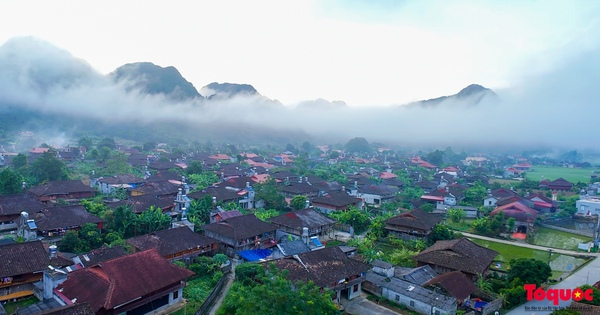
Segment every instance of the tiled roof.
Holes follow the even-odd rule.
[[[77,270],[69,274],[67,280],[57,287],[58,291],[69,300],[76,299],[79,303],[88,302],[95,312],[102,308],[110,310],[121,304],[127,303],[137,298],[178,283],[194,273],[170,263],[161,256],[155,248],[103,262],[96,266]]]
[[[208,224],[204,226],[204,231],[210,231],[216,234],[222,235],[237,240],[241,240],[245,239],[266,233],[275,231],[276,227],[269,223],[264,222],[259,219],[253,214],[246,215],[229,218],[216,223]]]
[[[289,212],[272,218],[269,220],[274,224],[276,224],[292,228],[301,228],[306,227],[310,229],[314,228],[318,228],[322,226],[331,225],[335,223],[336,221],[325,216],[311,209],[303,209]]]
[[[200,191],[191,193],[187,195],[189,198],[196,199],[201,199],[206,195],[210,195],[211,197],[215,197],[217,202],[225,202],[238,200],[241,196],[234,190],[228,189],[225,187],[209,187]]]
[[[501,206],[498,207],[491,212],[490,215],[492,217],[502,211],[505,217],[505,218],[514,217],[517,221],[530,222],[534,221],[537,217],[538,213],[537,211],[526,206],[519,202],[512,202],[512,203]]]
[[[319,188],[310,184],[303,182],[302,183],[296,182],[291,182],[287,185],[285,185],[280,188],[281,191],[284,192],[292,194],[300,194],[317,193],[319,192]]]
[[[440,216],[428,213],[420,209],[415,209],[415,210],[395,216],[387,220],[386,219],[386,224],[391,225],[413,228],[424,230],[429,230],[444,219]]]
[[[65,194],[87,192],[94,192],[96,190],[86,185],[80,180],[63,180],[61,181],[50,181],[45,184],[33,187],[31,187],[28,191],[36,196],[56,195]]]
[[[176,228],[157,231],[152,233],[131,238],[126,240],[128,244],[132,245],[139,250],[145,250],[155,248],[163,257],[192,249],[217,243],[217,241],[211,238],[195,233],[187,227],[179,227],[181,228]]]
[[[182,176],[174,172],[168,171],[161,171],[156,174],[151,176],[146,179],[146,181],[150,182],[157,181],[166,181],[173,180],[180,181],[182,178]]]
[[[433,245],[413,257],[418,262],[442,266],[454,270],[458,270],[473,274],[482,274],[489,266],[498,254],[498,252],[480,246],[465,238],[460,238],[462,239],[438,241]]]
[[[43,271],[49,265],[49,255],[44,248],[41,241],[33,241],[31,242],[27,242],[0,246],[0,278],[5,277],[11,277],[24,274]]]
[[[362,200],[358,198],[349,195],[343,191],[329,191],[326,196],[321,196],[310,199],[312,203],[328,205],[338,207],[342,207],[355,204],[362,202]]]
[[[136,176],[132,174],[119,174],[121,175],[117,175],[105,177],[99,177],[98,182],[114,185],[112,184],[125,184],[140,183],[145,182],[145,180]]]
[[[166,199],[159,199],[152,195],[143,195],[139,196],[131,196],[128,200],[124,200],[108,204],[108,206],[114,209],[119,206],[124,205],[131,207],[132,211],[135,213],[141,213],[147,210],[152,206],[157,207],[163,209],[169,209],[175,206],[174,199],[164,198]]]
[[[80,263],[85,267],[90,267],[98,264],[102,262],[120,257],[128,255],[124,248],[120,246],[108,247],[103,246],[103,247],[96,249],[84,254],[79,255],[73,258],[73,262]]]
[[[38,313],[38,315],[94,315],[96,314],[88,303],[78,303],[76,304],[63,306],[49,310],[44,312]]]
[[[447,292],[452,296],[458,300],[464,300],[471,294],[477,290],[477,289],[471,280],[468,279],[462,272],[458,271],[454,271],[439,275],[427,282],[423,284],[423,288],[432,285],[438,285],[442,287]]]
[[[58,229],[64,229],[72,227],[80,227],[88,223],[95,223],[95,224],[103,222],[102,219],[90,213],[81,205],[75,205],[71,206],[63,206],[46,208],[34,214],[31,218],[34,219],[39,231],[50,231]]]
[[[415,284],[422,285],[428,281],[434,278],[438,273],[428,265],[418,267],[414,268],[407,268],[395,267],[395,277]]]
[[[155,196],[161,196],[173,194],[177,194],[179,186],[175,185],[168,181],[152,181],[154,182],[149,182],[136,188],[131,190],[143,194],[147,194]]]
[[[34,213],[40,210],[45,206],[36,199],[30,194],[17,194],[15,195],[6,195],[0,196],[0,215],[12,215],[19,214],[23,211],[30,213]]]
[[[337,283],[341,280],[355,275],[359,275],[370,269],[369,265],[350,258],[338,247],[329,247],[322,249],[300,254],[298,255],[304,266],[297,260],[293,258],[285,258],[272,261],[279,270],[289,270],[288,279],[294,281],[303,281],[312,280],[318,287],[329,287]]]

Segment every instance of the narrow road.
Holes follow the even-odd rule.
[[[215,301],[210,310],[208,314],[211,315],[215,315],[219,308],[222,304],[235,278],[235,268],[237,264],[233,259],[231,262],[232,266],[231,267],[231,271],[227,276],[227,280],[223,287],[222,288],[220,293],[218,297]]]
[[[600,255],[599,253],[591,253],[576,251],[560,249],[542,246],[512,241],[498,239],[479,235],[465,232],[459,232],[466,237],[470,238],[474,238],[496,242],[501,243],[508,244],[516,246],[528,248],[545,251],[551,250],[552,252],[557,253],[574,256],[597,257]]]

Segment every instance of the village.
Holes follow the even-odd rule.
[[[523,307],[528,302],[524,284],[534,284],[546,288],[564,280],[597,258],[600,208],[600,173],[589,163],[519,155],[454,152],[450,147],[443,151],[397,151],[356,137],[344,145],[313,145],[308,142],[284,147],[202,143],[183,145],[151,142],[122,144],[111,138],[95,139],[84,136],[65,148],[44,144],[22,151],[0,148],[0,314],[234,314],[238,312],[264,314],[420,314],[428,315],[505,314]],[[572,301],[572,314],[583,314],[582,302],[591,313],[600,302],[600,277],[589,276],[578,287],[594,290],[595,301]],[[577,181],[567,177],[574,173],[581,174]]]

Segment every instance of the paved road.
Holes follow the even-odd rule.
[[[215,315],[217,311],[222,304],[235,278],[235,268],[237,264],[233,259],[232,261],[231,271],[227,276],[227,280],[223,287],[222,286],[221,292],[218,297],[213,304],[208,314],[211,315]]]
[[[599,280],[600,280],[600,257],[598,257],[559,283],[549,287],[556,289],[560,288],[565,289],[573,289],[578,286],[585,284],[593,284]],[[565,307],[571,304],[571,301],[560,301],[558,306],[554,306],[552,302],[548,301],[537,301],[533,300],[518,307],[505,314],[510,315],[527,315],[542,314],[546,315],[551,313],[551,311],[545,310],[541,311],[537,310],[533,310],[533,308],[554,307]]]
[[[343,300],[343,304],[345,308],[345,312],[349,314],[358,315],[400,315],[409,314],[408,312],[402,313],[395,312],[385,307],[371,301],[367,299],[365,294],[363,292],[361,295],[355,298],[351,301]]]
[[[507,244],[539,250],[545,251],[550,250],[555,253],[557,253],[575,256],[596,257],[600,256],[600,253],[590,253],[578,251],[559,249],[548,247],[513,241],[503,240],[474,234],[463,232],[459,232],[466,237],[470,238],[474,238],[492,241]]]

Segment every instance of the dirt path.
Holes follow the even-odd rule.
[[[545,251],[551,250],[552,252],[557,253],[574,256],[599,257],[599,253],[591,253],[560,249],[553,248],[542,246],[525,243],[511,241],[498,239],[479,235],[465,232],[459,232],[466,237],[480,239],[512,245]]]
[[[208,314],[211,315],[215,315],[220,306],[222,305],[223,301],[227,294],[235,278],[235,268],[237,264],[236,262],[232,260],[231,272],[227,275],[227,280],[226,282],[222,288],[220,293],[218,297],[215,301]]]

